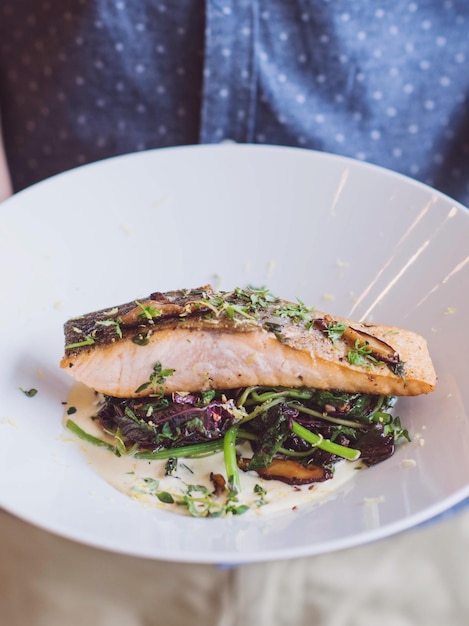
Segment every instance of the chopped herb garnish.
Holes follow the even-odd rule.
[[[330,340],[334,343],[340,339],[347,328],[347,324],[340,322],[332,322],[327,325],[326,331],[324,331]]]
[[[305,322],[309,324],[311,323],[311,314],[315,309],[314,307],[310,307],[305,305],[301,300],[297,299],[297,303],[287,303],[283,304],[274,311],[274,315],[281,317],[288,318],[292,321],[296,323]]]
[[[87,346],[92,345],[95,343],[95,339],[89,334],[84,336],[86,337],[82,340],[83,341],[72,343],[71,343],[65,346],[65,350],[83,347]]]
[[[258,497],[258,499],[256,503],[256,506],[260,507],[266,504],[265,499],[267,492],[260,484],[256,483],[253,490],[254,492]]]
[[[158,489],[159,485],[159,481],[156,479],[149,477],[144,477],[143,480],[145,484],[147,489],[154,492]]]
[[[121,340],[123,336],[121,328],[122,319],[119,317],[114,320],[101,320],[96,322],[96,325],[104,326],[105,327],[114,327],[116,333]]]
[[[249,308],[249,310],[253,312],[260,308],[265,309],[273,304],[277,303],[279,299],[270,292],[268,288],[262,287],[258,288],[250,287],[246,290],[239,288],[235,288],[235,293],[240,299],[244,300]]]
[[[367,342],[361,342],[358,338],[355,342],[354,348],[350,350],[347,354],[347,358],[350,364],[360,366],[367,367],[369,368],[380,362],[372,355],[372,349]]]
[[[156,495],[159,500],[164,503],[170,504],[174,503],[174,499],[172,495],[168,492],[164,491],[160,492],[159,491]]]
[[[142,311],[140,312],[138,317],[142,319],[146,319],[151,320],[162,315],[162,311],[156,308],[152,305],[145,305],[136,300],[135,299],[135,303],[140,307]]]
[[[153,372],[150,374],[149,381],[143,384],[135,390],[135,393],[140,393],[150,388],[152,389],[153,395],[162,395],[164,390],[163,386],[165,382],[168,377],[174,374],[175,370],[170,368],[164,369],[163,368],[160,362],[156,362],[153,367]]]
[[[28,390],[26,390],[20,387],[19,389],[23,392],[25,396],[30,397],[34,397],[38,392],[38,390],[34,388],[32,388]]]
[[[77,411],[76,407],[72,406],[70,406],[67,410],[67,415],[71,415],[77,412]]]
[[[152,332],[150,329],[146,334],[140,333],[139,333],[133,337],[132,338],[132,342],[140,346],[144,346],[148,345]]]

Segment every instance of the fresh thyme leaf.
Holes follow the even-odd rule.
[[[210,403],[214,398],[216,394],[215,390],[208,390],[210,391],[206,391],[202,392],[201,396],[202,396],[200,405],[204,406]]]
[[[83,341],[68,344],[65,346],[65,350],[70,349],[71,349],[92,345],[95,343],[95,339],[89,334],[84,336],[86,337],[82,340]]]
[[[244,301],[251,312],[255,312],[259,309],[265,309],[274,303],[278,302],[278,298],[271,293],[268,288],[264,287],[256,288],[251,286],[246,289],[236,288],[235,293],[238,298]]]
[[[367,342],[361,342],[358,338],[355,342],[354,348],[350,350],[347,354],[347,358],[350,364],[355,365],[367,367],[369,368],[374,366],[375,364],[379,362],[376,358],[372,356],[372,349]]]
[[[133,337],[132,338],[132,342],[140,346],[144,346],[148,345],[150,336],[152,335],[151,330],[150,330],[146,333],[147,334],[139,333]]]
[[[163,491],[161,492],[156,493],[156,497],[162,502],[165,503],[170,504],[174,503],[174,498],[169,492]]]
[[[30,397],[34,397],[38,392],[38,390],[34,388],[32,388],[28,390],[26,390],[21,387],[18,389],[23,392],[25,396]]]
[[[249,510],[249,506],[247,505],[234,505],[230,504],[232,505],[228,505],[225,509],[227,513],[231,513],[236,515],[240,515],[245,513]]]
[[[121,340],[123,336],[122,331],[120,324],[122,323],[122,319],[119,317],[114,320],[101,320],[96,322],[96,325],[104,326],[105,327],[109,327],[114,326],[115,328],[115,332]]]
[[[287,303],[283,304],[274,311],[274,315],[281,317],[290,319],[292,322],[297,323],[304,322],[311,326],[311,314],[314,310],[314,307],[306,306],[301,300],[297,299],[297,303]]]
[[[324,331],[330,340],[334,343],[340,339],[347,328],[347,324],[340,322],[332,322],[328,324],[326,331]]]
[[[151,320],[162,315],[162,311],[156,308],[152,305],[144,305],[135,299],[135,303],[143,310],[139,314],[138,318]]]
[[[274,323],[274,322],[267,321],[263,323],[264,330],[265,329],[274,334],[279,342],[283,343],[285,341],[285,337],[283,334],[283,328],[281,324]]]
[[[187,471],[192,474],[194,474],[194,473],[193,469],[186,464],[184,463],[179,464]]]
[[[209,489],[203,485],[197,484],[190,484],[192,485],[188,485],[188,494],[191,495],[194,493],[199,493],[199,492],[205,495],[209,495],[210,493]]]
[[[410,442],[411,440],[409,433],[407,429],[403,428],[400,418],[397,416],[393,418],[391,417],[391,421],[385,425],[384,430],[384,434],[392,433],[394,437],[394,441],[398,441],[399,439],[404,438]]]
[[[168,377],[174,374],[175,370],[170,368],[164,369],[159,361],[154,364],[152,373],[150,374],[149,381],[144,383],[138,387],[135,391],[135,393],[139,393],[150,388],[153,390],[154,395],[163,395],[164,390],[163,386]]]
[[[253,489],[254,493],[259,497],[256,503],[257,508],[266,504],[265,499],[265,497],[267,493],[266,490],[259,484],[257,482]]]
[[[145,477],[144,476],[143,481],[145,484],[148,491],[152,492],[156,492],[159,486],[159,480],[149,477]]]
[[[150,382],[146,382],[139,386],[135,391],[135,393],[140,393],[150,387]]]

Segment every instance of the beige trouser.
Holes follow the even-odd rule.
[[[415,626],[466,626],[469,622],[469,510],[442,521],[371,545],[322,556],[224,569],[209,565],[189,565],[137,559],[104,552],[70,542],[32,527],[4,513],[0,513],[0,626],[182,626],[186,624],[193,626]]]

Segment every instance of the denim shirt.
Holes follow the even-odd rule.
[[[339,0],[78,0],[3,0],[0,6],[0,105],[5,146],[16,191],[73,166],[124,153],[166,146],[226,141],[289,145],[336,153],[381,165],[420,180],[469,205],[469,3],[464,0],[382,0],[378,2]]]

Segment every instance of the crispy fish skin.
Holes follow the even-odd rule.
[[[152,294],[147,298],[93,313],[66,322],[64,330],[66,346],[61,365],[72,377],[99,392],[116,397],[138,397],[154,393],[239,388],[253,385],[292,387],[307,387],[386,395],[417,395],[432,392],[437,380],[425,339],[414,332],[393,327],[358,323],[342,318],[329,316],[317,310],[276,298],[264,290],[236,290],[232,292],[217,292],[207,285],[199,289]],[[148,385],[157,363],[168,374]],[[328,331],[341,326],[346,330],[336,338]],[[365,346],[358,361],[349,357]]]

